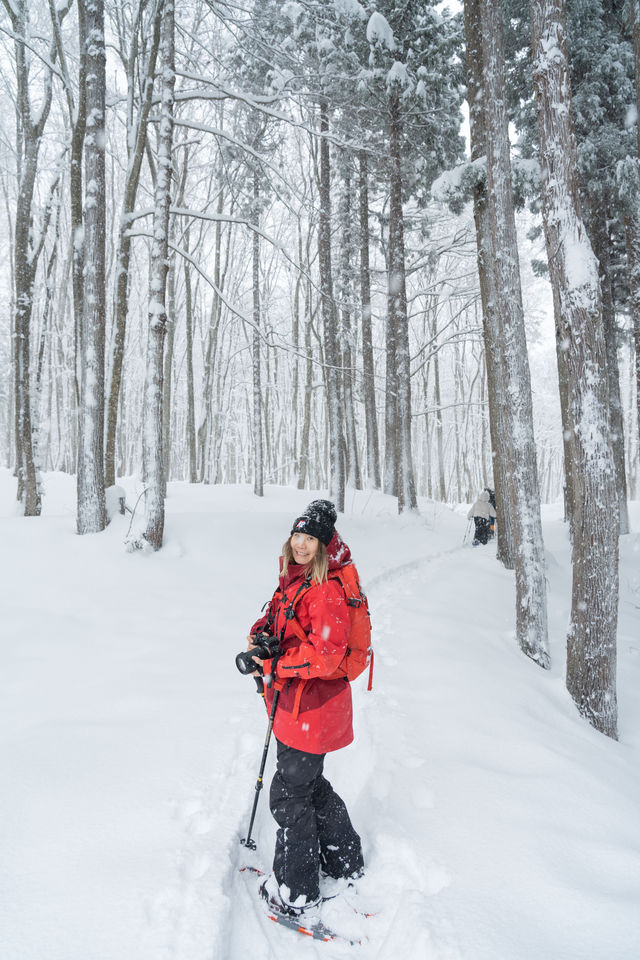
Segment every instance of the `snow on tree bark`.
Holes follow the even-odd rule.
[[[367,468],[369,483],[374,489],[380,489],[380,470],[379,443],[375,396],[374,364],[372,338],[371,288],[369,246],[369,210],[368,167],[367,154],[362,150],[359,154],[359,217],[361,318],[362,338],[363,384],[367,453]]]
[[[313,362],[311,332],[312,323],[311,319],[312,311],[312,289],[310,277],[307,273],[305,284],[304,311],[304,353],[306,357],[303,413],[299,447],[299,460],[298,489],[304,489],[309,472],[313,381]]]
[[[220,219],[215,224],[213,258],[214,270],[214,294],[210,310],[208,327],[206,333],[206,346],[204,352],[204,364],[202,390],[202,414],[197,433],[199,455],[199,481],[206,483],[210,482],[211,458],[211,442],[214,400],[213,395],[214,376],[219,350],[219,334],[221,319],[222,303],[221,296],[224,285],[222,262],[222,223]],[[224,209],[225,191],[220,186],[216,208],[217,217],[221,217]],[[229,256],[230,244],[227,244],[227,260]],[[217,167],[216,174],[220,174],[220,167]]]
[[[30,256],[31,209],[37,164],[38,144],[27,140],[24,145],[16,217],[14,256],[15,260],[14,371],[15,393],[16,453],[18,485],[17,498],[24,504],[24,516],[39,516],[41,512],[41,486],[37,467],[30,393],[30,352],[34,270]]]
[[[189,452],[189,479],[191,483],[197,483],[197,450],[195,416],[194,340],[194,332],[195,320],[193,306],[193,296],[190,264],[185,260],[184,267],[186,350],[187,396],[186,428],[187,432],[187,444]],[[166,404],[168,409],[162,411],[165,422],[170,416],[170,405]],[[165,448],[165,462],[170,463],[170,450]],[[175,309],[171,319],[171,328],[175,330]],[[165,488],[168,477],[168,470],[165,476]],[[189,231],[186,236],[188,250]],[[170,440],[170,429],[169,436],[166,441],[167,446]],[[167,374],[171,376],[171,368]]]
[[[530,377],[525,330],[512,188],[508,120],[505,96],[503,43],[502,36],[502,6],[499,0],[480,0],[483,59],[486,95],[484,99],[487,153],[488,212],[491,231],[492,255],[495,283],[495,316],[502,348],[507,430],[510,448],[511,519],[513,536],[516,589],[516,633],[519,646],[526,655],[545,668],[549,666],[545,567],[540,510]]]
[[[324,335],[329,433],[330,492],[339,512],[344,511],[345,479],[343,448],[339,356],[337,334],[336,310],[333,295],[331,248],[331,206],[329,141],[327,136],[329,132],[329,113],[327,101],[323,98],[320,104],[320,208],[318,239],[320,282]]]
[[[354,307],[354,262],[355,258],[353,237],[352,202],[351,156],[345,149],[339,152],[339,166],[341,177],[341,187],[338,216],[340,235],[339,292],[340,311],[339,338],[341,358],[345,437],[346,469],[346,481],[356,489],[362,489],[354,404],[355,370],[355,340],[352,314]]]
[[[37,115],[33,112],[29,93],[30,75],[27,51],[30,46],[28,40],[29,7],[25,0],[3,1],[11,22],[15,49],[17,95],[16,110],[17,141],[16,146],[18,189],[15,220],[14,261],[15,295],[13,341],[15,443],[16,447],[17,499],[24,504],[24,516],[40,516],[42,497],[35,428],[32,414],[30,365],[33,288],[39,252],[33,233],[33,204],[41,139],[50,113],[52,100],[52,78],[50,69],[44,72],[43,87]],[[55,42],[49,54],[50,63],[54,64],[56,57]]]
[[[171,468],[172,408],[174,400],[173,393],[173,378],[175,347],[176,289],[176,257],[171,257],[169,263],[167,278],[167,319],[163,363],[163,454],[164,494],[166,498],[166,487]],[[189,399],[189,358],[192,338],[189,334],[191,302],[190,282],[187,278],[189,265],[185,259],[185,317],[186,338],[187,395]],[[175,218],[170,216],[169,225],[169,245],[171,249],[175,229]],[[189,228],[186,229],[183,244],[187,257],[189,252]]]
[[[637,151],[635,167],[633,206],[629,213],[625,223],[626,229],[626,241],[628,268],[631,291],[631,305],[635,350],[635,381],[638,437],[640,443],[640,173],[639,169],[640,163],[640,0],[630,0],[630,7],[633,41],[635,77]]]
[[[610,218],[610,212],[605,210],[604,215],[591,225],[590,232],[594,253],[599,264],[602,308],[602,313],[608,388],[608,404],[610,424],[609,433],[614,461],[619,515],[619,531],[621,535],[629,533],[624,435],[624,417],[620,389],[618,353],[618,340],[612,280],[611,257],[607,234],[607,224]]]
[[[77,528],[79,535],[104,530],[106,523],[103,462],[104,407],[105,303],[105,246],[106,224],[105,171],[105,117],[106,63],[104,29],[104,0],[86,0],[84,7],[86,82],[86,131],[84,140],[85,170],[83,286],[82,297],[81,324],[79,334],[79,383],[80,399],[78,416],[77,499]]]
[[[137,96],[136,59],[133,53],[138,42],[134,32],[138,27],[137,20],[131,40],[132,50],[128,59],[127,144],[127,162],[126,179],[122,199],[116,260],[114,332],[110,359],[105,446],[105,480],[107,487],[116,483],[116,441],[119,405],[124,357],[130,278],[130,267],[132,239],[130,233],[131,219],[135,206],[145,148],[147,144],[148,122],[153,100],[155,71],[160,40],[163,4],[165,0],[155,0],[151,33],[151,43],[145,71],[140,107],[137,116],[134,116],[134,102]],[[138,11],[141,15],[143,8],[142,3]]]
[[[61,27],[62,19],[71,7],[55,7],[53,0],[49,0],[49,7],[59,60],[64,81],[64,90],[67,101],[71,131],[69,178],[70,222],[72,241],[72,280],[76,353],[79,357],[79,341],[82,321],[84,279],[83,164],[84,143],[86,132],[87,57],[85,7],[83,1],[77,4],[79,50],[77,84],[77,95],[69,74],[68,59],[65,53]],[[76,391],[76,400],[79,406],[80,390],[76,365],[75,387]]]
[[[503,352],[498,330],[499,319],[496,315],[497,294],[495,289],[494,264],[491,251],[491,235],[487,199],[486,158],[486,125],[484,101],[482,40],[480,26],[479,0],[467,0],[464,6],[471,152],[471,161],[485,166],[481,176],[476,177],[473,192],[474,218],[476,230],[478,270],[482,309],[493,472],[497,519],[497,557],[507,569],[514,569],[514,550],[511,520],[512,506],[508,477],[509,443],[508,438],[506,400],[502,367]]]
[[[572,512],[573,554],[573,591],[567,655],[567,687],[580,712],[599,732],[617,738],[616,647],[618,592],[618,508],[613,457],[608,435],[608,396],[601,299],[597,264],[580,214],[575,143],[572,122],[571,94],[566,51],[566,13],[563,0],[532,0],[533,63],[541,149],[543,218],[558,337],[566,357],[568,396],[568,420],[575,460]]]
[[[638,440],[640,444],[640,217],[635,211],[625,219],[627,265],[630,288],[630,302],[634,348],[635,393],[638,430]],[[637,190],[637,200],[640,204],[640,190]],[[635,169],[636,179],[640,181]]]
[[[166,0],[163,10],[161,49],[161,101],[157,156],[157,165],[149,294],[149,319],[143,413],[143,481],[145,488],[145,522],[144,539],[156,550],[162,546],[164,526],[163,394],[163,355],[167,319],[166,308],[166,286],[168,267],[168,243],[172,166],[174,88],[175,84],[174,19],[174,0]]]
[[[388,389],[395,387],[395,395],[387,398],[388,407],[394,406],[392,443],[386,442],[390,456],[392,449],[395,463],[396,494],[398,499],[398,511],[417,510],[417,501],[413,468],[411,441],[411,392],[409,338],[406,288],[402,186],[402,123],[400,105],[401,90],[391,87],[388,103],[390,122],[390,171],[388,297],[389,325],[387,336],[388,351],[390,334],[394,339],[391,358],[387,354],[387,364],[394,363],[395,375],[388,384]]]
[[[254,495],[262,497],[264,494],[264,463],[262,409],[261,364],[260,261],[259,225],[260,217],[260,171],[256,165],[253,172],[253,220],[255,228],[252,239],[253,315],[252,367],[253,373],[253,421]]]

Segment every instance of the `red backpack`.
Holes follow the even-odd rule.
[[[345,677],[350,681],[355,680],[369,666],[368,690],[372,690],[372,682],[374,655],[371,643],[371,622],[367,598],[361,587],[356,567],[352,562],[328,573],[328,577],[339,582],[344,593],[350,617],[350,629],[346,652],[338,667],[327,679],[336,679]],[[287,610],[286,614],[293,628],[301,640],[306,640],[306,635],[294,616],[295,606],[301,593],[299,590]]]

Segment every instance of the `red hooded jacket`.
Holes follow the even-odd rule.
[[[280,638],[284,653],[276,662],[275,681],[281,690],[274,721],[274,735],[283,744],[305,752],[321,754],[342,748],[353,741],[351,688],[347,679],[325,679],[336,670],[346,651],[350,621],[343,590],[336,579],[302,589],[295,605],[295,618],[308,638],[302,643],[284,614],[304,582],[304,565],[289,564],[286,577],[280,576],[279,590],[271,601],[267,613],[251,627],[250,634],[260,632],[268,621],[270,634]],[[349,549],[336,531],[327,548],[330,570],[338,569],[352,561]],[[264,686],[267,709],[271,708],[274,686]],[[272,672],[272,660],[264,662],[265,676]]]

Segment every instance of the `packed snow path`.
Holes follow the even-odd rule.
[[[553,669],[545,673],[519,653],[513,637],[513,576],[496,564],[493,548],[464,548],[465,515],[423,502],[421,518],[397,518],[394,503],[381,495],[353,495],[338,526],[351,546],[371,603],[376,651],[374,693],[366,693],[364,677],[354,685],[356,742],[326,759],[326,774],[346,800],[364,844],[367,871],[359,896],[377,916],[350,921],[369,941],[358,948],[307,941],[266,921],[238,864],[249,858],[268,869],[275,830],[267,805],[274,755],[272,749],[254,833],[259,849],[251,855],[238,842],[246,832],[266,726],[265,710],[250,681],[236,673],[233,660],[251,620],[274,587],[277,555],[290,523],[313,495],[270,487],[263,502],[244,488],[171,486],[165,548],[157,555],[126,555],[121,544],[129,522],[119,518],[100,536],[78,538],[74,533],[73,478],[49,476],[45,517],[33,522],[15,516],[12,478],[0,472],[0,515],[5,595],[1,670],[0,762],[11,772],[1,794],[3,878],[0,882],[0,940],[6,960],[223,960],[357,956],[387,960],[636,960],[640,952],[640,827],[638,823],[640,712],[640,536],[622,540],[622,591],[619,643],[620,744],[608,742],[579,719],[562,684],[570,581],[566,532],[550,510],[545,524]],[[634,530],[640,528],[638,504],[633,511]]]

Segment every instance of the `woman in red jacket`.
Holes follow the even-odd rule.
[[[283,548],[279,585],[266,613],[250,630],[249,650],[257,633],[265,632],[280,639],[281,655],[273,660],[254,660],[265,678],[265,698],[270,711],[274,689],[280,690],[273,729],[277,742],[277,769],[271,785],[270,807],[278,826],[272,876],[262,886],[261,893],[276,908],[299,915],[320,900],[319,873],[337,879],[355,877],[363,872],[361,842],[351,823],[344,803],[323,775],[324,754],[348,745],[353,740],[351,688],[346,678],[326,679],[334,674],[346,651],[350,618],[340,583],[327,577],[329,571],[350,563],[351,553],[334,528],[337,515],[333,503],[318,499],[294,522],[291,534]]]

